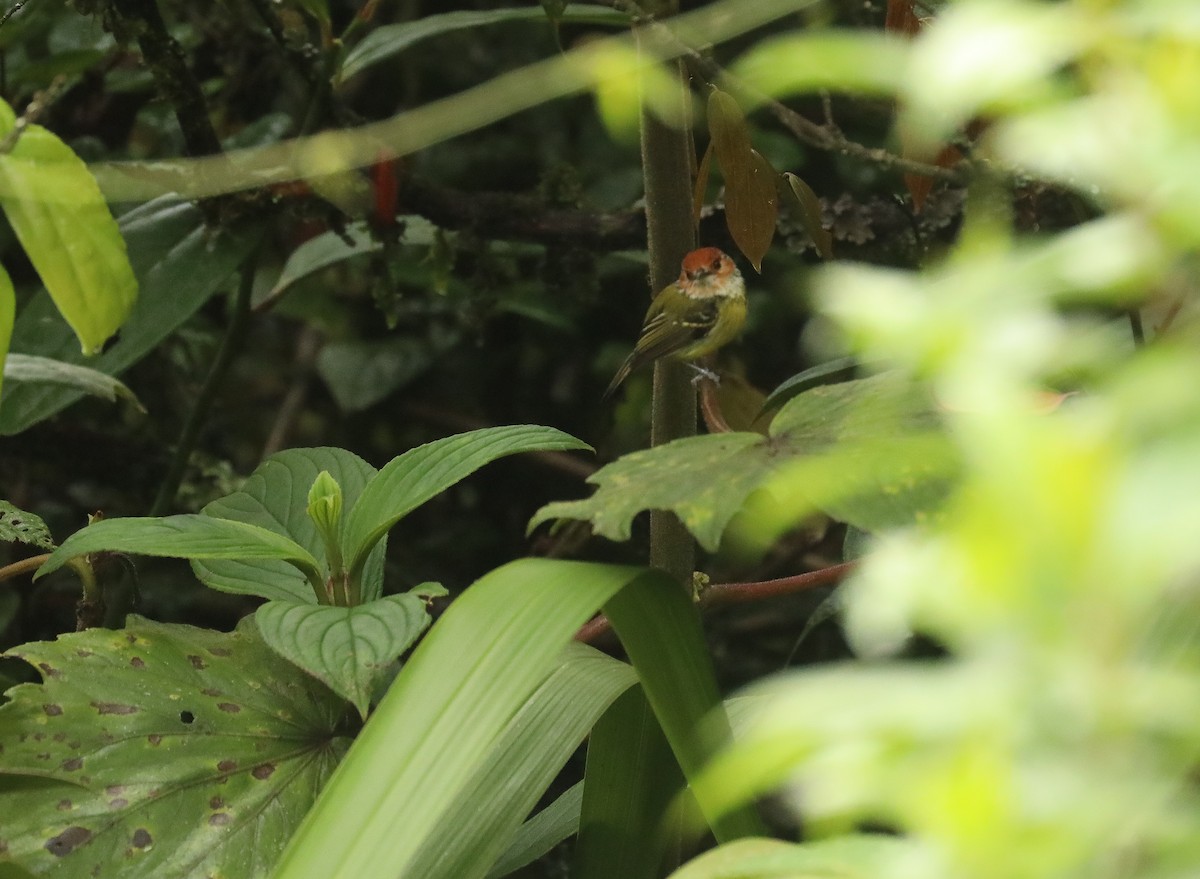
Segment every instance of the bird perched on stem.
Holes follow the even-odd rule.
[[[617,371],[604,395],[606,400],[635,368],[667,356],[684,361],[693,361],[717,350],[735,337],[743,325],[747,311],[744,281],[732,258],[718,248],[704,247],[690,252],[684,257],[680,277],[656,295],[647,311],[639,338],[634,349]]]

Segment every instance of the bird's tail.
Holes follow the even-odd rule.
[[[631,372],[633,367],[633,355],[631,354],[622,364],[615,374],[608,387],[602,395],[602,400],[608,400]]]

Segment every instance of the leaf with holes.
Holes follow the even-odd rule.
[[[119,875],[125,879],[148,877],[268,876],[283,848],[350,743],[339,727],[344,701],[273,653],[248,624],[229,634],[131,617],[126,630],[94,629],[10,650],[42,671],[44,684],[21,684],[9,691],[10,701],[0,708],[0,740],[5,744],[0,779],[0,846],[8,858],[40,874],[54,870],[65,876]]]
[[[278,601],[269,602],[256,610],[255,619],[262,638],[271,648],[354,704],[364,719],[372,696],[380,680],[389,672],[391,664],[410,647],[431,622],[422,596],[446,593],[442,587],[430,582],[402,595],[393,595],[353,607],[336,607]]]
[[[18,508],[9,502],[0,500],[0,542],[17,542],[52,551],[54,545],[50,533],[44,521],[39,517]]]

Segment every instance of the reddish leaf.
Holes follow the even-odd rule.
[[[737,246],[759,272],[762,260],[773,238],[778,210],[774,171],[766,160],[752,148],[747,124],[743,113],[735,100],[727,94],[714,89],[708,103],[708,118],[713,149],[725,180],[725,202],[727,226]]]
[[[909,173],[904,173],[904,179],[905,185],[912,197],[914,213],[920,213],[924,203],[933,186],[934,178],[925,175]],[[961,152],[955,146],[947,145],[942,148],[932,163],[938,167],[949,168],[958,163],[963,157]],[[919,158],[909,154],[907,149],[903,149],[902,154],[906,158]]]

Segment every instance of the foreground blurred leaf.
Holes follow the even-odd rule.
[[[18,648],[11,652],[40,668],[46,681],[41,685],[23,684],[10,691],[11,701],[0,708],[0,736],[5,746],[0,795],[6,856],[40,873],[77,877],[118,874],[123,877],[268,877],[281,850],[349,743],[336,732],[343,704],[324,687],[272,653],[247,626],[228,634],[132,618],[126,631],[96,629]]]
[[[701,855],[670,875],[669,879],[876,879],[903,874],[902,865],[914,846],[907,840],[881,835],[850,835],[841,837],[799,844],[770,839],[743,839],[719,847]]]
[[[83,161],[59,138],[39,125],[27,125],[0,155],[0,206],[58,309],[76,335],[84,354],[95,354],[127,318],[136,298],[138,285],[126,253],[126,245],[97,184]],[[17,119],[8,104],[0,100],[0,141],[13,135]]]
[[[114,376],[136,363],[194,313],[223,284],[257,242],[257,234],[242,227],[236,234],[207,230],[202,213],[195,206],[166,195],[124,214],[119,221],[120,231],[128,245],[129,258],[141,287],[138,299],[116,342],[86,365]],[[18,314],[12,340],[12,351],[78,364],[85,362],[70,328],[57,316],[54,302],[45,293],[36,295]],[[79,390],[43,384],[24,384],[5,389],[0,409],[0,434],[15,434],[56,413],[83,395]]]
[[[15,293],[10,278],[4,268],[0,265],[0,391],[3,391],[3,379],[7,366],[7,359],[15,315]]]
[[[633,517],[646,508],[673,510],[705,549],[715,550],[728,522],[757,488],[769,488],[775,478],[786,478],[790,468],[803,466],[810,479],[790,478],[778,493],[768,492],[758,510],[767,514],[775,504],[784,505],[788,518],[777,518],[773,527],[780,528],[814,508],[867,530],[910,522],[937,506],[956,464],[939,432],[940,420],[927,394],[914,384],[886,375],[813,388],[789,401],[772,420],[769,438],[752,433],[729,433],[692,437],[625,456],[588,478],[599,488],[590,499],[550,503],[535,514],[529,527],[558,518],[590,520],[596,533],[614,540],[628,540]]]

